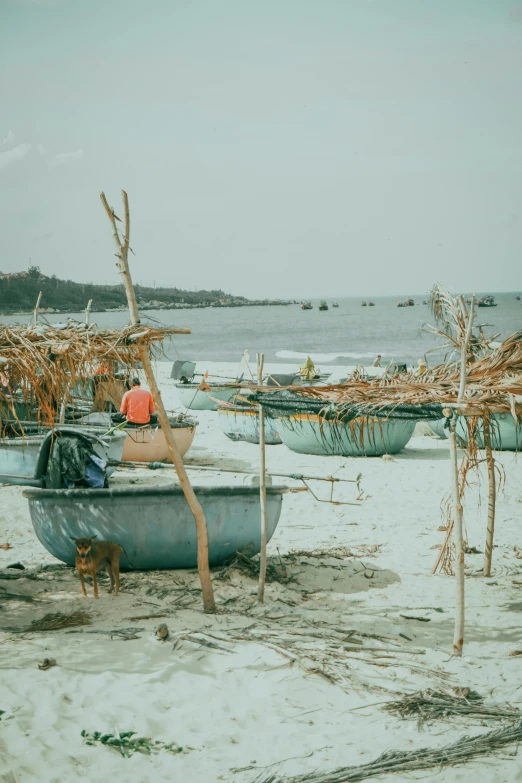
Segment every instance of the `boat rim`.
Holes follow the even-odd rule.
[[[369,415],[358,416],[348,421],[344,421],[337,419],[328,419],[317,414],[311,413],[296,413],[289,416],[276,416],[278,421],[292,420],[316,422],[322,425],[340,425],[345,426],[357,423],[369,423],[376,424],[380,422],[383,423],[393,421],[399,421],[406,422],[413,421],[413,419],[397,419],[393,416],[387,417],[377,417]]]
[[[91,500],[96,497],[103,498],[134,496],[138,497],[171,495],[180,496],[184,494],[181,486],[172,484],[137,487],[133,486],[113,487],[105,489],[82,488],[76,489],[43,489],[30,487],[23,491],[23,496],[29,499],[71,498],[78,499],[85,498]],[[222,486],[218,485],[211,486],[192,486],[197,495],[216,495],[229,496],[234,495],[245,496],[254,495],[259,496],[259,486],[255,485]],[[271,495],[286,494],[289,490],[286,485],[266,485],[266,494]]]
[[[239,388],[243,388],[246,384],[234,382],[222,384],[216,384],[211,381],[207,381],[209,389],[200,389],[199,387],[202,383],[175,383],[175,388],[188,389],[196,389],[205,393],[221,389]]]
[[[234,405],[230,407],[226,406],[220,406],[216,409],[218,414],[237,414],[256,417],[259,415],[259,411],[258,407],[254,408],[244,407]]]

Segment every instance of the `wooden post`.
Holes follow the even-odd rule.
[[[266,462],[265,439],[264,411],[261,405],[259,405],[259,430],[260,452],[260,498],[261,520],[261,537],[260,568],[257,601],[261,603],[264,603],[264,593],[266,574],[267,521],[266,492]],[[262,387],[263,376],[264,354],[257,354],[258,385]]]
[[[203,509],[197,498],[191,485],[180,454],[174,439],[172,431],[156,380],[147,346],[138,342],[140,357],[151,393],[154,399],[159,421],[165,437],[170,457],[173,463],[186,499],[194,515],[197,533],[198,546],[197,561],[205,612],[215,612],[216,608],[209,568],[208,555],[208,532]],[[128,255],[130,231],[130,218],[127,192],[122,191],[125,214],[124,234],[122,243],[119,237],[114,214],[110,208],[103,192],[99,195],[113,229],[113,234],[118,250],[117,256],[119,260],[118,266],[121,272],[128,302],[131,321],[134,325],[140,323],[136,298],[128,263]]]
[[[60,407],[59,418],[59,424],[62,425],[65,423],[66,401],[68,395],[64,394]]]
[[[483,572],[485,577],[491,577],[491,572],[495,519],[496,493],[495,461],[493,456],[491,444],[491,431],[489,418],[483,418],[484,437],[484,441],[488,474],[488,512],[487,529],[484,559],[484,568]]]
[[[456,606],[453,649],[455,655],[462,655],[464,639],[465,605],[464,578],[464,553],[463,530],[463,511],[460,494],[459,485],[456,431],[456,419],[454,413],[450,423],[449,439],[450,451],[451,479],[453,499],[453,534],[456,553],[455,578],[456,582]]]
[[[36,325],[38,321],[38,316],[40,304],[42,296],[42,291],[40,291],[34,311],[33,316],[33,325]]]
[[[93,299],[89,299],[85,313],[86,316],[85,321],[86,325],[89,325],[90,321],[90,313]]]
[[[453,497],[454,539],[456,554],[455,579],[456,583],[456,606],[453,649],[454,655],[462,656],[464,640],[465,608],[465,585],[464,581],[465,549],[463,535],[463,509],[460,494],[458,468],[456,429],[456,417],[453,413],[450,423],[450,431],[449,435],[450,449],[451,478]],[[459,304],[463,314],[468,316],[468,322],[465,335],[461,345],[461,356],[460,379],[458,403],[462,403],[464,396],[466,381],[467,350],[471,336],[474,313],[474,295],[470,307],[469,316],[466,311],[466,307],[462,297],[458,297]]]

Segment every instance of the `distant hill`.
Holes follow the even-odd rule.
[[[123,284],[113,286],[74,282],[70,280],[62,280],[54,276],[49,277],[42,274],[39,267],[32,266],[27,271],[9,274],[0,274],[0,314],[24,313],[33,311],[41,290],[42,296],[40,307],[42,311],[55,312],[77,312],[85,310],[88,302],[92,298],[92,311],[97,312],[128,307]],[[288,304],[288,302],[264,300],[255,302],[242,297],[230,296],[219,290],[186,291],[176,288],[152,288],[135,285],[138,304],[142,309],[153,309],[199,307],[227,307],[269,304]]]

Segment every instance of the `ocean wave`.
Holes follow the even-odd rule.
[[[353,353],[349,352],[337,353],[304,353],[286,350],[280,350],[275,354],[278,359],[305,361],[309,355],[313,362],[320,362],[325,363],[348,359],[354,360],[369,359],[375,359],[378,354],[373,352],[361,353]],[[385,353],[380,355],[384,357]]]

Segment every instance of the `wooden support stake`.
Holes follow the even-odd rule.
[[[260,452],[260,498],[261,520],[261,538],[260,567],[258,591],[257,599],[259,603],[264,603],[264,593],[266,574],[267,520],[266,491],[266,461],[265,438],[264,411],[261,405],[259,405],[259,430]],[[264,354],[257,354],[258,385],[262,386],[264,359]]]
[[[174,437],[155,377],[148,347],[138,342],[140,357],[150,390],[153,397],[161,427],[165,437],[170,457],[173,463],[186,499],[194,516],[197,532],[198,550],[197,554],[198,568],[202,591],[203,604],[205,612],[215,612],[216,608],[209,568],[208,555],[208,534],[205,516],[202,508],[191,485]],[[128,257],[130,230],[130,218],[127,192],[122,191],[125,215],[124,234],[121,243],[116,225],[114,214],[108,204],[103,192],[99,195],[112,226],[114,239],[118,249],[119,267],[126,292],[130,315],[131,323],[136,324],[141,323],[128,263]]]
[[[86,325],[89,325],[90,321],[90,313],[93,299],[89,299],[85,313],[86,316],[85,321]]]
[[[489,419],[483,418],[484,437],[484,441],[488,474],[488,512],[487,529],[484,559],[484,568],[483,572],[485,577],[491,577],[491,571],[493,548],[495,519],[496,491],[495,462],[493,455],[491,444],[491,432]]]
[[[33,325],[36,325],[38,321],[38,317],[41,299],[42,297],[42,291],[40,291],[34,311],[33,316]]]
[[[465,600],[464,563],[465,549],[463,534],[463,508],[460,494],[458,468],[456,430],[456,417],[452,416],[449,435],[450,447],[451,478],[453,497],[454,539],[456,554],[455,579],[456,583],[456,606],[453,649],[454,655],[462,656],[464,640],[465,608]],[[466,374],[467,354],[469,343],[471,337],[474,314],[474,295],[471,301],[466,332],[461,347],[460,385],[459,386],[458,403],[462,403],[464,397],[466,382]],[[462,297],[457,297],[463,314],[467,315],[465,304]]]
[[[463,530],[463,511],[460,494],[459,485],[456,429],[456,420],[453,416],[450,422],[449,439],[452,493],[453,497],[453,535],[456,552],[455,577],[456,585],[456,605],[453,649],[454,655],[462,655],[464,639],[465,605],[464,578],[464,553]]]

